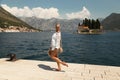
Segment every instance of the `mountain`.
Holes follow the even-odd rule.
[[[24,17],[26,18],[21,17],[20,19],[24,21],[29,24],[35,28],[45,30],[54,30],[55,25],[56,23],[60,23],[61,25],[61,30],[64,31],[72,31],[70,30],[75,31],[78,29],[78,24],[83,22],[81,21],[83,20],[77,19],[70,19],[72,20],[64,19],[58,19],[54,18],[50,19],[42,19],[34,17]],[[100,18],[98,18],[101,23],[101,25],[102,25],[104,30],[120,30],[120,14],[114,13],[112,13],[112,14],[105,18],[106,19]]]
[[[61,25],[61,30],[64,31],[72,31],[70,30],[74,31],[72,30],[77,30],[78,24],[78,23],[82,23],[82,20],[78,19],[73,19],[69,20],[65,19],[58,19],[54,18],[50,19],[42,19],[34,17],[27,17],[25,18],[21,17],[20,19],[24,21],[34,27],[38,29],[45,30],[55,30],[55,25],[56,23],[60,23]]]
[[[111,14],[107,17],[101,22],[105,30],[120,30],[120,14],[117,13],[113,13]]]
[[[22,31],[24,28],[24,32],[26,29],[26,33],[28,31],[35,31],[33,30],[37,31],[38,30],[34,28],[21,20],[11,14],[1,7],[0,8],[0,30],[4,30],[2,31],[7,30],[10,28],[11,29],[17,29],[18,31],[18,29]]]

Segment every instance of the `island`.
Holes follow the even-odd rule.
[[[96,20],[92,19],[93,20],[85,18],[82,23],[81,25],[79,22],[78,26],[77,33],[84,34],[101,34],[103,31],[103,26],[101,26],[100,22],[97,18]]]

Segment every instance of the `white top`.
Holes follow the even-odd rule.
[[[55,48],[59,49],[60,47],[61,36],[61,32],[56,32],[52,35],[51,46],[52,50],[56,49]]]

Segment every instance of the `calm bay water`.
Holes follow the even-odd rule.
[[[103,34],[97,35],[84,35],[71,33],[63,32],[62,35],[62,40],[64,51],[63,53],[58,56],[63,60],[67,62],[76,63],[94,64],[103,65],[109,65],[120,66],[120,32],[108,32]],[[47,53],[50,45],[51,37],[53,33],[54,32],[39,32],[37,33],[0,33],[0,58],[2,58],[6,57],[6,55],[10,53],[14,53],[17,54],[17,58],[27,59],[38,60],[52,61],[49,57]]]

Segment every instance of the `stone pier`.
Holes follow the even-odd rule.
[[[110,66],[94,65],[86,64],[82,64],[68,63],[69,67],[66,67],[61,65],[62,69],[62,71],[55,71],[55,69],[57,66],[55,62],[43,61],[29,60],[25,60],[21,59],[14,62],[6,61],[7,60],[6,58],[2,58],[1,60],[0,58],[0,80],[120,80],[120,67]]]

